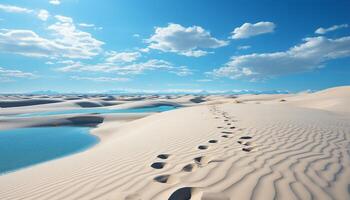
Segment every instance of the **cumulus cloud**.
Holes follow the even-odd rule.
[[[92,37],[92,34],[77,29],[73,22],[73,19],[65,16],[54,16],[58,21],[47,28],[52,32],[51,38],[45,38],[41,37],[31,30],[18,30],[0,29],[0,51],[18,54],[26,56],[41,57],[51,57],[56,58],[60,57],[73,58],[79,58],[86,59],[97,55],[102,50],[101,47],[104,43]]]
[[[346,24],[342,24],[340,25],[334,25],[328,28],[321,28],[323,27],[318,28],[315,32],[317,34],[325,34],[329,32],[337,30],[337,29],[346,28],[350,25]]]
[[[141,74],[147,71],[151,71],[158,70],[168,71],[169,73],[173,73],[179,76],[187,76],[193,73],[188,67],[184,66],[176,67],[172,63],[162,60],[155,59],[151,59],[143,62],[133,63],[110,63],[106,62],[94,64],[86,64],[79,61],[74,61],[68,60],[66,63],[65,61],[61,62],[64,66],[57,68],[57,71],[66,72],[91,72],[110,73],[114,73],[118,75],[134,75]]]
[[[48,11],[44,9],[39,9],[41,10],[36,11],[26,8],[10,5],[8,5],[0,4],[0,10],[5,11],[3,12],[16,13],[23,13],[36,15],[40,20],[45,21],[47,20],[49,16],[49,12]]]
[[[249,45],[245,45],[243,46],[238,46],[237,49],[240,50],[246,50],[252,47]]]
[[[227,41],[217,39],[211,36],[211,34],[200,26],[184,27],[178,24],[169,23],[166,27],[155,27],[155,33],[148,39],[145,41],[149,44],[148,48],[152,49],[156,49],[165,52],[173,52],[182,55],[194,57],[198,57],[206,55],[208,52],[202,49],[210,49],[217,48],[228,45]]]
[[[59,5],[61,3],[60,0],[50,0],[49,3],[55,5]]]
[[[350,36],[335,39],[331,39],[324,37],[316,37],[306,38],[302,44],[293,47],[286,51],[277,52],[271,53],[251,54],[232,57],[231,60],[221,67],[213,70],[210,74],[219,77],[228,77],[234,79],[242,77],[248,77],[254,79],[268,78],[279,75],[310,71],[324,66],[325,62],[331,60],[344,57],[350,57]]]
[[[270,22],[259,22],[254,24],[248,23],[244,23],[242,26],[235,28],[232,34],[231,38],[234,39],[240,39],[247,38],[258,35],[268,33],[274,32],[275,27],[276,27],[274,23]]]
[[[16,13],[31,13],[34,11],[26,8],[10,5],[8,5],[0,4],[0,10],[5,11],[3,12]]]
[[[95,25],[93,24],[81,23],[77,24],[82,27],[95,27]]]
[[[175,68],[175,70],[169,72],[175,74],[182,77],[191,75],[193,74],[193,70],[190,69],[186,66],[181,66],[177,68]]]
[[[99,82],[123,82],[130,81],[130,79],[129,78],[121,77],[85,77],[75,76],[70,77],[75,80],[85,80]]]
[[[38,12],[37,16],[40,20],[45,21],[49,18],[50,15],[48,11],[43,9],[42,9]]]
[[[141,58],[141,53],[137,52],[120,52],[110,51],[112,52],[107,52],[107,55],[106,62],[111,63],[129,62],[130,62],[137,60],[140,56]]]
[[[5,82],[9,81],[13,81],[13,78],[25,78],[30,79],[35,78],[38,76],[34,74],[29,72],[25,72],[18,70],[7,69],[2,67],[0,67],[0,81]]]
[[[172,64],[168,62],[163,60],[152,59],[147,61],[143,62],[121,65],[113,63],[107,63],[89,64],[85,64],[78,61],[79,62],[74,62],[63,67],[58,68],[58,71],[67,72],[79,72],[83,71],[98,72],[103,72],[107,73],[112,72],[117,74],[120,75],[140,74],[147,70],[166,69],[172,69],[174,68]]]

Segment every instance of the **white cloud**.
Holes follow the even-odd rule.
[[[58,21],[48,27],[48,30],[52,31],[52,38],[45,38],[41,37],[31,30],[16,30],[0,29],[0,51],[35,57],[50,57],[57,58],[61,57],[72,58],[79,58],[86,59],[98,55],[102,49],[100,48],[104,43],[92,37],[91,33],[84,32],[76,28],[71,18],[63,16],[54,16]]]
[[[138,34],[133,34],[133,37],[138,38],[141,36]]]
[[[335,30],[343,28],[347,28],[348,26],[348,24],[343,24],[339,25],[334,25],[328,28],[321,28],[323,27],[318,28],[315,32],[317,34],[325,34],[331,31],[335,31]]]
[[[56,64],[50,61],[48,61],[44,63],[47,65],[51,65]]]
[[[304,39],[304,43],[293,47],[286,51],[270,53],[251,54],[232,57],[231,60],[222,67],[215,69],[211,72],[209,74],[219,77],[228,77],[233,79],[243,77],[248,77],[254,79],[268,78],[273,76],[310,71],[324,66],[326,61],[344,57],[350,57],[350,36],[347,37],[344,37],[335,39],[331,39],[324,37],[313,37]]]
[[[172,52],[177,53],[181,55],[197,57],[207,55],[205,54],[209,53],[202,49],[217,48],[228,45],[228,42],[214,38],[209,32],[198,26],[187,27],[187,28],[177,24],[170,23],[167,27],[156,27],[155,32],[150,38],[145,41],[149,44],[148,48],[160,50],[164,52]]]
[[[275,27],[276,27],[274,23],[270,22],[259,22],[254,24],[248,23],[244,23],[242,26],[235,28],[233,32],[231,38],[234,39],[238,39],[247,38],[258,35],[268,33],[274,32]]]
[[[183,55],[190,57],[199,57],[204,56],[210,53],[211,53],[213,52],[209,52],[201,50],[191,50],[189,51],[181,52],[178,54]]]
[[[59,5],[61,3],[60,0],[50,0],[49,3],[55,5]]]
[[[26,8],[16,6],[8,5],[0,4],[0,10],[3,10],[4,12],[17,13],[31,13],[34,11]]]
[[[49,18],[50,15],[48,11],[43,9],[42,9],[38,12],[37,16],[40,20],[45,21]]]
[[[211,79],[200,79],[195,81],[199,82],[210,82],[214,80]]]
[[[0,67],[0,81],[3,82],[9,82],[14,81],[14,78],[21,78],[32,79],[37,77],[38,76],[32,73],[26,72],[25,72],[18,70],[4,69],[6,68]]]
[[[93,24],[81,23],[77,24],[82,27],[95,27],[95,25]]]
[[[249,45],[245,45],[243,46],[238,46],[237,49],[240,50],[246,50],[252,47]]]
[[[73,19],[70,17],[59,15],[55,15],[55,18],[59,21],[65,23],[73,23]]]
[[[193,74],[193,70],[190,69],[186,66],[181,66],[177,68],[174,68],[174,70],[169,72],[175,74],[176,74],[176,75],[184,77],[184,76],[188,76]]]
[[[107,55],[106,62],[111,63],[129,62],[130,62],[137,60],[140,56],[141,58],[141,53],[137,52],[120,52],[120,53],[113,51],[109,52],[107,52]]]
[[[81,72],[85,71],[89,72],[112,73],[120,75],[134,75],[141,74],[147,71],[162,70],[170,72],[168,73],[173,73],[179,76],[187,76],[193,74],[192,70],[185,66],[176,67],[172,63],[162,60],[152,59],[147,61],[143,62],[129,64],[123,63],[125,64],[115,63],[108,63],[108,62],[93,64],[85,64],[78,61],[76,62],[68,60],[67,62],[61,62],[64,66],[57,68],[57,71],[66,72]]]
[[[95,30],[102,30],[103,28],[102,27],[98,27],[94,24],[83,23],[79,23],[78,26],[85,28],[93,28]]]
[[[30,9],[16,6],[0,4],[0,10],[2,10],[6,12],[13,13],[22,13],[33,14],[37,16],[40,20],[45,21],[47,20],[49,16],[50,16],[48,11],[44,9],[40,9],[39,11],[35,11]]]
[[[137,50],[139,50],[141,52],[147,53],[151,50],[149,48],[142,48]]]
[[[121,77],[86,77],[72,76],[71,78],[75,80],[85,80],[99,82],[123,82],[130,81],[130,79],[129,78]]]
[[[98,72],[102,72],[106,73],[113,72],[119,75],[141,74],[142,73],[147,70],[165,69],[168,70],[174,69],[173,65],[170,63],[166,61],[162,60],[153,59],[145,62],[135,63],[125,65],[121,65],[113,63],[105,63],[91,64],[93,65],[86,64],[79,62],[75,62],[71,64],[69,64],[63,67],[58,68],[58,71],[67,72],[79,72],[83,71]]]

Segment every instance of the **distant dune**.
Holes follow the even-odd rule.
[[[32,105],[46,104],[53,103],[62,102],[61,100],[57,100],[41,99],[31,99],[29,100],[20,100],[4,101],[0,101],[0,107],[4,108],[11,107],[31,106]]]

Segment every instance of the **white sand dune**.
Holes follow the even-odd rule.
[[[138,199],[204,199],[208,200],[227,199],[263,199],[350,199],[349,189],[350,181],[350,115],[345,112],[350,101],[348,88],[334,88],[330,90],[312,94],[284,96],[285,102],[279,102],[280,97],[265,99],[263,104],[237,103],[231,98],[206,97],[206,102],[192,105],[199,105],[155,114],[136,120],[128,120],[120,124],[111,119],[105,121],[91,132],[101,137],[101,142],[89,150],[60,159],[51,161],[11,173],[0,176],[0,199]],[[330,100],[338,102],[330,106],[319,106]],[[175,98],[174,103],[180,103]]]
[[[345,112],[349,113],[350,111],[349,98],[350,100],[350,86],[342,86],[344,87],[340,87],[332,88],[314,93],[297,95],[295,96],[286,98],[287,102],[293,105],[304,107],[319,109],[331,111],[341,112]]]

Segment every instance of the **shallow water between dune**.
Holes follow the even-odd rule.
[[[50,160],[59,158],[71,154],[79,152],[95,145],[99,140],[96,136],[89,134],[89,128],[83,127],[40,127],[38,128],[20,128],[0,131],[0,175],[6,173]]]
[[[163,105],[161,106],[157,106],[147,107],[128,109],[118,109],[98,108],[93,108],[75,109],[56,111],[51,111],[39,112],[20,114],[13,116],[16,117],[26,117],[45,116],[59,115],[66,114],[84,114],[97,113],[102,114],[123,113],[137,113],[158,112],[162,112],[172,110],[178,108],[175,106],[167,105]]]
[[[84,127],[73,127],[68,126],[64,127],[42,127],[36,128],[32,127],[28,128],[19,128],[0,131],[0,175],[6,173],[7,173],[33,165],[79,152],[89,148],[96,144],[99,140],[96,136],[89,134],[90,128]],[[108,109],[104,108],[84,109],[80,109],[59,111],[41,112],[24,114],[13,116],[14,117],[36,117],[67,114],[80,114],[99,113],[103,114],[114,113],[133,113],[162,112],[175,109],[175,106],[164,105],[162,106],[158,106],[130,109]]]

